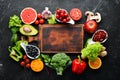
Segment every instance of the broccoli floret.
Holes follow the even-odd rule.
[[[64,53],[58,53],[54,55],[51,59],[50,63],[46,63],[44,64],[48,64],[46,65],[56,70],[57,75],[62,75],[64,70],[67,66],[71,64],[72,60],[71,62],[71,58]],[[42,56],[43,56],[43,55],[42,54]],[[45,61],[45,58],[44,59]],[[50,59],[49,58],[49,60],[50,60]]]

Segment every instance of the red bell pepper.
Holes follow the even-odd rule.
[[[77,60],[77,58],[72,61],[72,72],[78,74],[79,74],[83,73],[86,68],[86,62],[80,59],[80,57],[79,55]]]

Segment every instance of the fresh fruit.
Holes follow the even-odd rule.
[[[98,26],[96,22],[94,20],[90,20],[86,22],[85,22],[84,26],[84,30],[89,33],[94,33],[96,30]]]
[[[80,74],[84,72],[86,68],[86,62],[80,59],[80,56],[78,56],[78,59],[74,59],[72,62],[72,72],[78,74]]]
[[[55,16],[58,21],[65,23],[71,20],[70,19],[70,18],[67,11],[64,9],[57,9],[55,13],[56,13]]]
[[[30,68],[31,67],[30,63],[27,63],[26,66],[26,68]]]
[[[96,59],[92,61],[93,60],[89,60],[88,63],[90,68],[93,69],[99,69],[101,67],[102,63],[101,59],[98,57]]]
[[[72,19],[76,21],[81,19],[82,18],[82,14],[81,10],[77,8],[74,8],[70,10],[70,15]]]
[[[42,18],[42,14],[40,13],[38,13],[37,16],[38,19],[41,19]]]
[[[39,20],[37,20],[34,22],[36,26],[37,25],[39,24]]]
[[[36,59],[32,61],[31,64],[31,69],[36,72],[39,72],[43,70],[44,66],[43,62],[39,59]]]
[[[24,25],[20,28],[20,33],[27,36],[34,35],[36,35],[38,32],[38,30],[36,29],[31,25],[26,24]]]
[[[42,24],[46,21],[44,19],[40,19],[39,22],[41,24]]]
[[[23,58],[24,60],[28,58],[26,54],[22,56],[24,57]]]
[[[21,11],[20,16],[22,20],[22,22],[26,24],[30,24],[34,23],[37,18],[37,14],[36,10],[30,7],[26,7],[28,8],[25,8]]]
[[[21,61],[20,64],[21,66],[25,66],[25,62],[23,61]]]
[[[30,63],[30,59],[28,58],[26,59],[25,60],[26,63]]]

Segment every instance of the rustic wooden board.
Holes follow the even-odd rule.
[[[67,24],[57,24],[53,25],[45,24],[44,25],[40,25],[39,28],[39,34],[37,36],[33,37],[29,37],[28,40],[29,42],[33,41],[37,41],[35,40],[39,41],[39,47],[41,51],[41,52],[46,53],[55,53],[59,52],[74,53],[80,53],[80,52],[83,47],[83,41],[84,37],[83,24],[77,24],[73,25]]]

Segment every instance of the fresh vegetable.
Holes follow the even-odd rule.
[[[9,24],[9,28],[16,27],[21,27],[22,25],[21,26],[22,21],[21,20],[17,15],[14,15],[10,17]]]
[[[17,41],[15,46],[11,47],[8,48],[10,53],[9,56],[14,60],[18,62],[19,60],[20,62],[20,58],[21,59],[23,55],[21,51],[21,47],[20,44],[23,43],[28,44],[28,42],[27,41],[23,41],[19,40],[21,41]]]
[[[101,52],[100,51],[99,56],[103,57],[107,56],[106,46],[105,48],[103,45]]]
[[[50,15],[52,16],[47,20],[49,24],[55,24],[56,23],[55,16],[54,15]]]
[[[48,7],[45,7],[45,10],[43,10],[42,15],[42,17],[46,19],[50,18],[52,14]]]
[[[25,62],[23,61],[21,61],[20,64],[21,66],[25,66]]]
[[[43,70],[44,66],[43,62],[39,59],[34,59],[36,60],[32,60],[31,65],[30,63],[31,69],[35,72],[39,72]]]
[[[33,23],[36,25],[40,24],[39,23],[39,20],[37,20]]]
[[[73,20],[77,21],[81,19],[82,18],[82,14],[81,10],[77,8],[74,8],[70,10],[70,15]]]
[[[41,19],[42,18],[42,14],[40,13],[37,14],[37,19]]]
[[[31,67],[30,63],[27,63],[26,66],[26,68],[31,68]]]
[[[56,20],[61,22],[65,23],[69,21],[70,21],[70,16],[69,16],[67,11],[64,9],[57,9],[55,13]]]
[[[34,26],[27,24],[26,24],[22,26],[19,30],[21,34],[27,36],[35,35],[39,32],[38,31],[35,27],[34,29]]]
[[[10,17],[9,23],[9,27],[12,33],[11,42],[16,42],[18,39],[17,32],[18,32],[20,27],[22,26],[22,22],[18,16],[14,15]]]
[[[99,69],[101,67],[102,63],[101,59],[98,57],[93,61],[94,60],[89,60],[88,63],[90,68],[93,69]]]
[[[82,49],[81,53],[83,54],[81,56],[83,59],[87,57],[89,60],[95,60],[98,56],[101,51],[103,46],[98,42],[96,42],[93,44],[87,45],[87,47]]]
[[[68,56],[64,53],[58,53],[52,56],[54,57],[51,58],[48,56],[41,54],[43,55],[41,55],[44,60],[45,64],[46,65],[50,67],[51,68],[55,69],[57,74],[58,75],[62,75],[63,73],[63,72],[67,66],[71,64],[72,61],[71,60],[69,56]]]
[[[80,74],[84,72],[86,68],[86,62],[80,59],[80,56],[78,56],[78,59],[74,59],[72,62],[72,72],[78,74]]]
[[[39,20],[40,25],[41,24],[44,24],[45,20],[43,18]]]
[[[22,22],[26,24],[30,24],[34,23],[37,18],[37,14],[36,10],[31,7],[27,7],[25,8],[21,11],[20,16],[22,20]]]
[[[84,26],[84,30],[89,33],[94,33],[96,30],[98,26],[98,24],[93,20],[88,20],[90,21],[85,22]]]
[[[85,44],[85,47],[87,47],[87,45],[95,43],[92,39],[93,38],[88,38]]]

